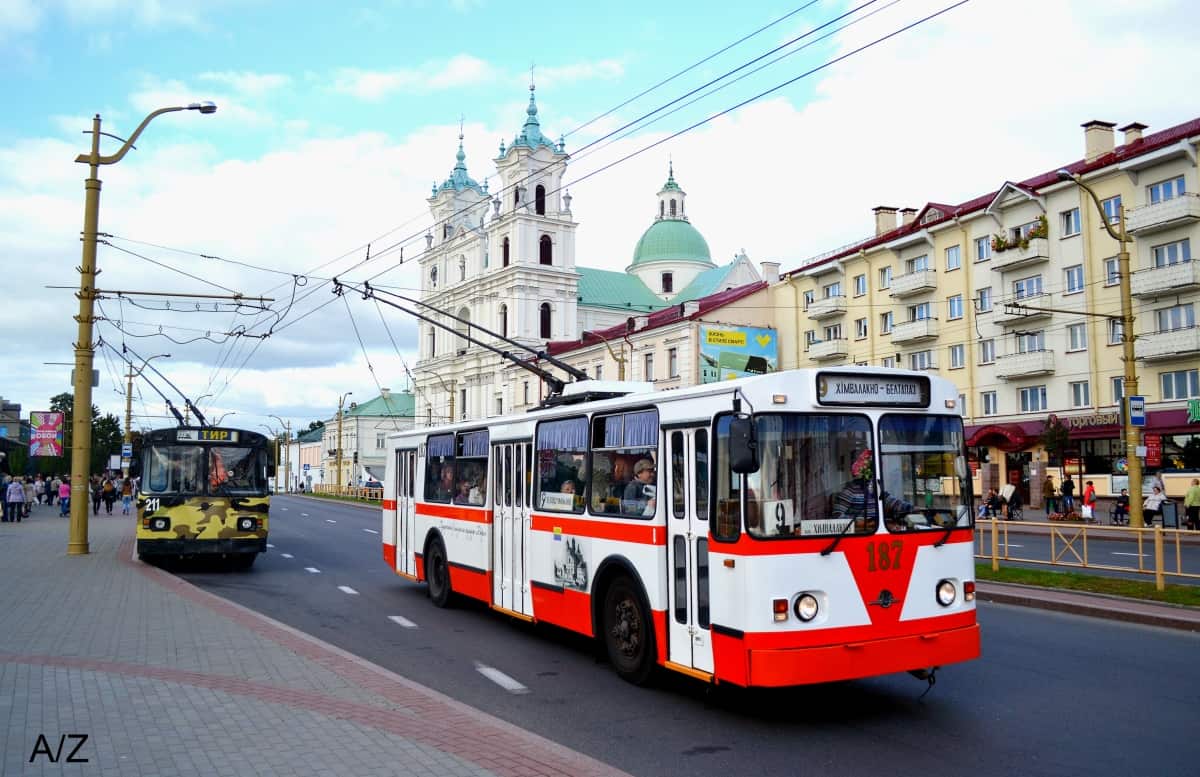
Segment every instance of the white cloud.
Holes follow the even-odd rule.
[[[284,88],[291,83],[291,78],[285,74],[227,71],[202,73],[197,77],[203,81],[210,81],[225,84],[239,94],[255,97],[260,97],[270,92]]]
[[[570,63],[565,65],[541,67],[535,69],[534,74],[536,84],[540,87],[551,88],[588,80],[613,80],[622,77],[625,72],[624,62],[609,58],[591,62]]]
[[[341,69],[336,73],[333,86],[335,91],[351,95],[364,100],[375,101],[397,92],[414,93],[424,93],[492,82],[497,77],[494,68],[486,62],[473,56],[460,54],[444,61],[433,61],[424,63],[418,67],[385,71],[373,71],[350,68]]]
[[[8,0],[0,5],[0,41],[10,36],[15,36],[27,33],[37,28],[41,22],[43,15],[42,5],[32,0]]]
[[[219,90],[215,92],[205,88],[197,89],[177,79],[162,80],[152,76],[143,77],[139,90],[130,95],[129,101],[139,116],[165,106],[184,105],[201,101],[212,101],[218,106],[217,114],[205,116],[204,120],[218,122],[222,125],[257,126],[270,126],[276,119],[268,113],[247,107],[254,95],[248,92],[224,93]],[[248,78],[245,83],[251,83]]]

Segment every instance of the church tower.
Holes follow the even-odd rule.
[[[654,221],[638,241],[631,264],[626,268],[627,272],[637,277],[654,293],[666,302],[682,290],[703,271],[714,268],[707,242],[698,230],[689,222],[685,206],[686,194],[674,179],[673,163],[669,163],[668,179],[658,193]]]

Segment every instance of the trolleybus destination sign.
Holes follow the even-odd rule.
[[[866,374],[838,373],[820,373],[817,379],[817,399],[821,405],[881,405],[911,407],[924,407],[929,405],[930,388],[928,379],[923,377],[881,376]]]
[[[176,436],[177,441],[204,442],[222,442],[229,443],[238,442],[239,432],[235,430],[223,429],[201,428],[203,429],[178,429]]]

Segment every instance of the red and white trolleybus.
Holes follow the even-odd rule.
[[[390,435],[382,518],[383,557],[398,575],[427,583],[433,603],[443,607],[454,594],[478,599],[513,617],[555,625],[600,639],[618,675],[642,683],[658,665],[709,681],[744,686],[789,686],[908,671],[925,678],[940,666],[979,657],[980,641],[975,608],[972,493],[956,390],[950,382],[924,373],[867,368],[850,370],[795,370],[657,393],[647,384],[584,381],[568,385],[557,404],[526,413]]]

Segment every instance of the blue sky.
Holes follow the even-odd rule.
[[[821,0],[751,40],[584,128],[577,128],[706,55],[808,3],[630,2],[587,3],[385,0],[355,5],[261,0],[5,0],[0,3],[0,73],[7,109],[0,121],[0,260],[12,293],[0,312],[10,365],[0,395],[37,411],[67,385],[68,368],[42,365],[71,360],[75,302],[69,286],[77,284],[85,168],[75,163],[94,112],[103,115],[105,131],[126,135],[150,109],[204,99],[218,102],[217,114],[176,113],[158,118],[122,163],[102,170],[101,230],[121,236],[125,250],[101,246],[101,287],[211,292],[211,284],[289,299],[291,273],[317,288],[320,274],[349,272],[367,246],[413,237],[408,257],[423,245],[430,183],[450,174],[462,116],[469,173],[478,180],[493,174],[498,142],[511,140],[523,121],[532,63],[543,132],[566,135],[578,265],[620,270],[653,217],[669,158],[688,197],[688,214],[720,263],[743,249],[753,261],[777,261],[785,269],[872,232],[872,206],[959,202],[1082,157],[1084,120],[1144,121],[1151,132],[1195,118],[1200,18],[1189,0],[978,0],[594,176],[583,177],[680,129],[949,4],[952,0],[874,0],[834,36],[592,153],[578,153],[584,144],[858,4]],[[219,342],[242,319],[108,304],[101,334],[149,353],[171,352],[160,368],[213,413],[236,412],[251,429],[271,412],[301,424],[332,415],[340,393],[368,398],[377,392],[366,361],[390,388],[401,388],[415,349],[413,322],[392,320],[397,349],[371,309],[348,312],[321,294],[295,302],[290,325],[259,345],[245,338]],[[123,412],[117,365],[97,359],[105,375],[94,397],[104,411]],[[386,276],[395,286],[417,285],[408,265]],[[278,274],[201,258],[197,253],[236,259]]]

